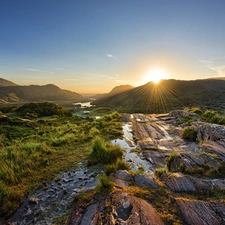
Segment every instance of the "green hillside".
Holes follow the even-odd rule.
[[[176,80],[170,79],[172,80],[163,80],[158,84],[154,84],[152,81],[146,84],[127,91],[97,100],[93,102],[94,105],[101,106],[107,106],[112,107],[122,112],[127,112],[131,113],[135,112],[150,113],[161,113],[168,112],[175,109],[181,109],[185,107],[195,107],[197,106],[203,109],[213,109],[222,112],[225,110],[225,80],[198,80],[190,81]]]

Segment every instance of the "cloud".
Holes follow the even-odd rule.
[[[117,58],[111,54],[106,54],[107,57],[115,59]]]
[[[20,68],[20,69],[33,72],[46,73],[55,74],[53,73],[55,72],[42,70],[30,68]]]
[[[221,76],[225,76],[225,56],[221,56],[223,57],[220,57],[208,59],[199,60],[199,62],[203,63],[207,68],[215,72],[216,72],[216,76],[221,77]]]

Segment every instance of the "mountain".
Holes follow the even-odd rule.
[[[134,88],[133,86],[129,85],[119,85],[121,86],[117,86],[112,89],[109,93],[104,96],[105,97],[107,97],[117,94],[127,91]]]
[[[78,93],[66,90],[63,90],[56,86],[52,84],[44,85],[43,86],[37,85],[22,86],[16,85],[13,83],[9,81],[2,79],[0,80],[2,84],[9,84],[9,86],[4,86],[2,85],[0,89],[0,104],[15,103],[31,101],[80,101],[83,97]]]
[[[0,87],[14,86],[16,86],[18,85],[10,81],[6,80],[2,78],[0,78]]]
[[[161,80],[159,84],[154,84],[152,81],[144,85],[131,89],[124,92],[106,97],[106,96],[93,102],[94,105],[99,106],[107,106],[112,107],[116,110],[123,112],[128,112],[132,113],[136,112],[147,113],[161,113],[168,112],[175,109],[182,109],[185,107],[200,107],[203,109],[213,109],[222,112],[225,110],[225,80],[217,80],[211,79],[199,80],[187,81],[170,79],[172,80]]]

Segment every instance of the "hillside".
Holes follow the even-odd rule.
[[[175,109],[181,109],[185,107],[193,107],[197,106],[203,109],[212,109],[217,110],[222,113],[225,108],[225,80],[210,80],[212,79],[190,81],[176,80],[170,79],[172,80],[163,80],[158,84],[154,84],[152,81],[146,84],[121,93],[106,97],[100,99],[93,102],[94,105],[101,106],[108,106],[113,107],[118,110],[122,112],[129,112],[131,113],[135,112],[150,113],[161,113],[168,112]]]
[[[12,82],[1,79],[0,81],[2,85],[0,90],[0,104],[15,103],[17,103],[27,101],[80,101],[82,97],[81,95],[75,92],[60,89],[60,88],[52,84],[45,85],[41,86],[38,85],[20,86],[19,85],[15,86]],[[4,84],[6,85],[4,87],[3,84]]]
[[[133,86],[129,85],[122,85],[114,87],[111,91],[104,96],[105,97],[107,97],[117,94],[130,90],[134,88]]]
[[[0,87],[14,86],[16,86],[18,85],[10,81],[6,80],[2,78],[0,78]]]

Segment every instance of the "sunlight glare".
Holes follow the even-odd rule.
[[[156,84],[160,82],[160,80],[165,79],[169,78],[168,77],[168,75],[167,71],[163,70],[165,69],[159,68],[154,68],[150,70],[146,73],[144,80],[145,79],[146,82],[148,82],[152,81]]]

